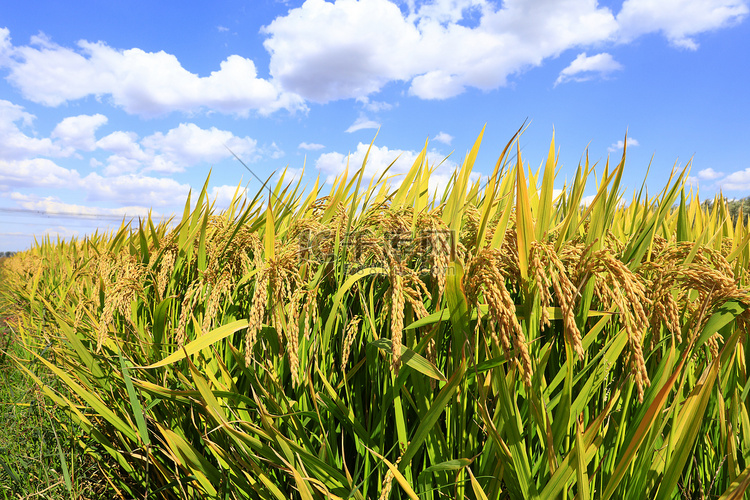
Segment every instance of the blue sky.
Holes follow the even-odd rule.
[[[639,189],[651,161],[648,185],[652,194],[662,188],[673,166],[692,162],[690,180],[706,199],[720,190],[729,198],[750,196],[750,96],[750,29],[748,0],[507,0],[370,0],[117,2],[28,0],[0,5],[0,250],[22,250],[38,236],[83,236],[97,229],[117,227],[122,217],[180,212],[189,189],[199,189],[211,169],[210,193],[224,206],[239,183],[253,193],[261,186],[226,150],[231,147],[261,179],[286,167],[309,183],[333,178],[347,162],[360,165],[366,148],[380,127],[367,173],[373,175],[401,154],[393,170],[403,173],[428,138],[431,163],[449,158],[436,172],[434,186],[444,184],[486,123],[486,130],[475,172],[488,174],[512,133],[527,119],[531,122],[521,139],[522,155],[535,167],[545,158],[553,130],[560,155],[557,188],[572,176],[587,147],[592,162],[620,157],[626,131],[630,140],[624,182],[629,189]]]

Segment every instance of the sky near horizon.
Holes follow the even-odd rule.
[[[487,124],[474,172],[487,175],[519,126],[528,123],[520,141],[522,156],[534,169],[545,159],[553,133],[559,153],[557,189],[572,177],[586,150],[600,172],[608,156],[619,161],[626,132],[628,147],[623,184],[631,192],[640,188],[649,169],[647,185],[653,195],[664,186],[673,167],[691,163],[690,182],[705,200],[721,190],[729,199],[750,196],[750,96],[750,8],[748,0],[404,0],[131,1],[125,2],[28,0],[0,5],[0,251],[27,249],[37,237],[82,237],[97,229],[116,229],[124,217],[180,214],[189,190],[199,190],[211,171],[209,192],[219,208],[226,205],[239,184],[254,195],[264,179],[288,167],[289,177],[304,175],[303,184],[332,180],[349,163],[359,167],[370,142],[375,138],[366,173],[371,177],[398,157],[392,171],[404,173],[427,141],[430,164],[447,159],[436,171],[430,188],[443,186]],[[232,156],[232,151],[246,163],[253,175]]]

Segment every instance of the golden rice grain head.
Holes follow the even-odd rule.
[[[425,354],[427,360],[434,365],[437,366],[437,348],[435,339],[432,337],[427,344]],[[436,382],[437,382],[434,378],[430,378],[429,382],[430,384],[430,388],[434,391],[437,385]]]
[[[523,370],[524,383],[527,389],[531,389],[533,371],[531,359],[528,349],[527,342],[521,326],[514,312],[511,319],[514,332],[512,337],[514,345],[518,354],[517,359]],[[511,299],[509,304],[506,304],[507,311],[516,308]],[[508,299],[511,298],[508,294]]]
[[[186,332],[187,324],[191,317],[193,308],[197,299],[198,293],[198,286],[197,282],[191,284],[185,292],[181,306],[180,315],[175,335],[175,340],[180,348],[186,340]]]
[[[427,317],[429,314],[424,305],[422,297],[420,291],[407,286],[403,288],[405,301],[409,303],[417,319],[421,319]]]
[[[543,251],[540,242],[534,242],[532,245],[530,266],[533,271],[532,273],[540,299],[541,311],[541,326],[543,330],[547,327],[551,325],[549,311],[551,297],[549,291],[551,284],[547,276],[548,269],[542,262],[541,255]]]
[[[114,309],[111,302],[105,306],[101,317],[98,324],[97,335],[97,343],[96,352],[99,353],[103,344],[108,338],[108,327],[112,321],[114,314]]]
[[[646,367],[645,360],[642,349],[642,333],[637,329],[634,316],[628,307],[626,295],[620,291],[617,283],[612,283],[614,289],[612,294],[613,300],[620,311],[621,322],[624,323],[628,337],[629,354],[628,358],[631,369],[636,385],[639,402],[643,402],[644,392],[644,387],[650,385],[650,381]]]
[[[303,294],[299,289],[293,295],[286,309],[288,312],[287,326],[285,333],[287,344],[287,354],[289,361],[293,384],[296,388],[298,386],[299,360],[299,316],[300,310],[299,303]]]
[[[177,253],[176,249],[169,248],[164,251],[161,261],[158,267],[158,271],[156,275],[156,286],[159,292],[160,297],[164,297],[169,282],[169,278],[173,271]]]
[[[379,500],[385,500],[389,498],[391,493],[394,476],[392,472],[389,468],[386,474],[379,498]],[[394,465],[398,467],[403,456],[405,450],[402,446],[401,454],[397,460]]]
[[[723,341],[723,336],[719,333],[717,333],[708,338],[706,344],[709,348],[712,359],[716,359],[719,355],[720,347],[720,342]]]
[[[97,342],[97,352],[101,349],[102,344],[106,340],[109,324],[113,322],[115,313],[119,313],[129,324],[134,325],[130,309],[132,301],[136,299],[143,289],[142,281],[145,274],[143,267],[132,256],[119,257],[116,268],[120,270],[110,275],[110,280],[104,285],[110,287],[105,296],[105,302],[98,329]]]
[[[393,270],[391,273],[391,301],[392,305],[391,310],[391,329],[392,351],[392,368],[394,375],[398,375],[400,364],[402,341],[402,337],[404,322],[404,303],[403,278],[399,271]]]
[[[660,340],[660,332],[663,324],[667,332],[674,336],[678,344],[682,342],[679,305],[673,294],[681,293],[677,288],[679,284],[678,270],[672,267],[667,271],[665,267],[657,266],[657,272],[653,273],[654,277],[649,288],[652,292],[650,299],[652,303],[650,323],[650,331],[652,332],[651,345],[652,350]]]
[[[356,316],[349,321],[346,328],[346,332],[344,340],[341,366],[342,372],[344,371],[350,355],[352,345],[359,330],[359,325],[362,317]]]
[[[507,358],[516,362],[523,374],[525,384],[530,387],[533,370],[526,339],[521,326],[517,318],[515,304],[506,287],[505,283],[506,279],[501,273],[504,258],[502,250],[487,247],[481,250],[467,262],[467,270],[464,276],[464,289],[468,299],[478,311],[480,305],[478,301],[482,295],[488,306],[488,311],[492,321],[492,332],[496,328],[499,332],[499,336],[493,336],[493,340],[500,342]]]
[[[246,363],[249,367],[252,361],[252,351],[256,341],[258,334],[261,330],[266,311],[269,274],[267,269],[263,268],[256,277],[255,295],[254,295],[248,319],[248,324],[246,337],[245,354]]]
[[[204,317],[202,327],[203,333],[208,332],[215,323],[218,312],[221,299],[231,293],[232,285],[233,281],[228,269],[225,269],[218,278],[212,288],[205,306]]]
[[[565,335],[573,350],[577,355],[582,361],[585,356],[582,344],[582,335],[575,320],[575,292],[572,284],[565,274],[553,271],[552,284],[557,298],[563,313],[563,326]]]

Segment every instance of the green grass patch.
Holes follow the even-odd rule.
[[[73,423],[68,413],[45,397],[38,383],[25,373],[18,369],[15,359],[27,360],[28,355],[21,347],[12,324],[12,318],[0,315],[0,498],[9,499],[43,498],[48,499],[82,499],[120,498],[110,485],[104,473],[112,466],[104,462],[100,463],[91,456],[83,453],[79,445],[82,434],[79,427]],[[26,361],[28,367],[46,384],[53,387],[61,385],[47,370],[30,361]]]

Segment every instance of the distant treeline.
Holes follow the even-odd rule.
[[[13,256],[16,252],[10,251],[6,251],[4,252],[0,252],[0,258],[9,257]]]
[[[733,222],[736,223],[741,209],[745,223],[747,221],[750,214],[750,196],[739,199],[726,200],[727,208],[730,216]],[[703,201],[703,206],[711,207],[715,201],[712,200]]]

